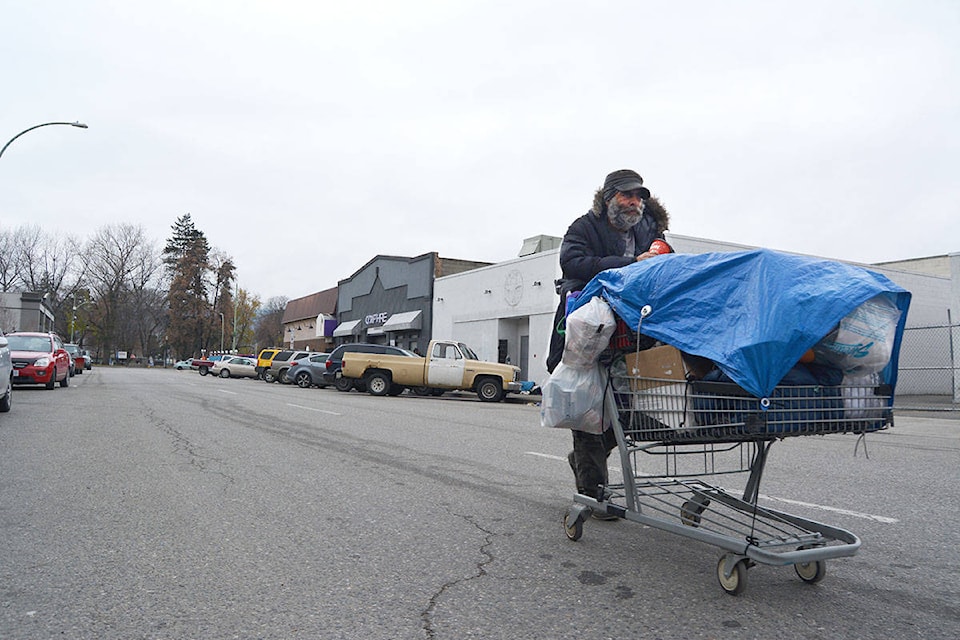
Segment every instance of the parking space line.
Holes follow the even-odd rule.
[[[893,524],[900,521],[895,518],[860,512],[823,505],[776,497],[763,494],[759,494],[758,498],[770,501],[775,501],[793,505],[822,510],[844,515],[865,519],[887,524]],[[524,454],[559,461],[566,463],[567,461],[565,456],[559,456],[537,452],[528,451]],[[613,473],[622,474],[622,470],[616,465],[610,465],[609,470]],[[644,476],[649,476],[649,474],[640,474]]]
[[[312,411],[338,416],[343,415],[340,413],[319,409],[291,403],[286,403],[288,406],[302,409]]]

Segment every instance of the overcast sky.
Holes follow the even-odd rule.
[[[445,257],[496,262],[516,257],[524,238],[540,234],[562,236],[572,219],[585,212],[607,171],[633,167],[669,210],[676,234],[868,262],[960,252],[960,3],[956,0],[683,2],[530,0],[272,1],[0,0],[0,144],[32,125],[53,121],[82,121],[89,130],[50,125],[18,138],[0,158],[0,229],[28,224],[85,238],[104,225],[123,221],[139,225],[162,246],[177,218],[187,212],[211,243],[234,257],[240,286],[262,297],[295,298],[334,286],[377,254],[412,256],[435,250]]]

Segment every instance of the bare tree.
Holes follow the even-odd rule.
[[[138,300],[138,291],[142,294],[159,274],[160,266],[159,251],[146,237],[142,227],[124,224],[102,226],[89,242],[85,251],[88,258],[88,282],[96,300],[95,313],[91,314],[94,327],[103,354],[111,354],[118,350],[133,352],[135,348],[147,346],[139,336],[140,330],[138,316],[142,310],[142,300]]]
[[[282,345],[283,336],[282,318],[289,298],[279,296],[268,299],[257,319],[255,333],[257,348]]]

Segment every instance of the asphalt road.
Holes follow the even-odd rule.
[[[583,538],[573,543],[562,532],[560,517],[570,501],[569,432],[540,428],[538,407],[524,402],[485,404],[471,398],[384,397],[199,376],[191,371],[94,367],[62,390],[16,389],[13,410],[0,418],[0,638],[270,638],[447,639],[480,638],[758,638],[955,639],[960,629],[960,421],[900,415],[895,428],[868,438],[869,459],[850,436],[792,438],[774,445],[761,492],[769,506],[851,530],[864,540],[857,556],[828,561],[827,577],[815,585],[803,583],[790,567],[752,567],[747,592],[735,598],[719,588],[715,571],[721,550],[678,535],[628,522],[586,521]]]

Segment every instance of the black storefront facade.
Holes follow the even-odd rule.
[[[338,325],[333,334],[336,343],[361,342],[392,345],[423,353],[432,336],[433,284],[436,277],[462,272],[491,264],[438,257],[438,253],[432,252],[411,258],[407,257],[379,255],[372,259],[351,276],[338,282]]]

